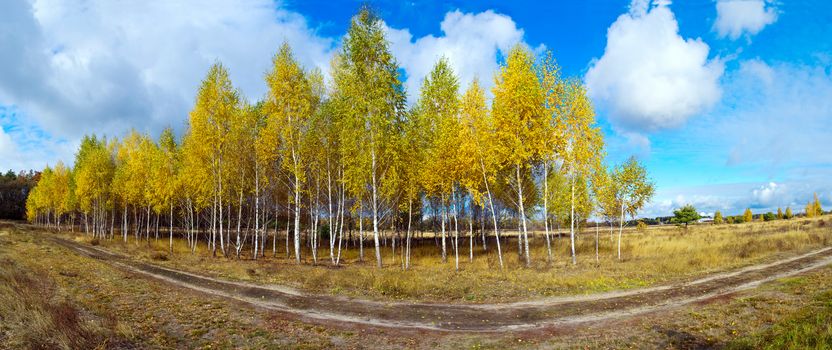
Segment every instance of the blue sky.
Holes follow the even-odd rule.
[[[585,80],[607,140],[608,163],[615,164],[634,154],[645,163],[658,186],[657,198],[641,213],[646,216],[667,215],[675,208],[690,202],[703,212],[737,213],[749,206],[757,213],[791,205],[799,211],[816,191],[827,210],[832,206],[832,140],[832,3],[825,1],[631,1],[538,1],[369,1],[386,22],[391,48],[406,74],[411,100],[420,80],[439,56],[447,56],[465,84],[475,77],[489,85],[500,54],[519,41],[538,51],[551,49],[566,74]],[[262,78],[277,47],[286,39],[304,65],[328,70],[329,57],[337,50],[350,18],[365,1],[275,1],[268,0],[139,2],[30,0],[11,0],[0,3],[0,155],[0,169],[35,169],[61,160],[69,164],[84,132],[121,136],[131,128],[157,135],[166,125],[182,131],[197,86],[209,65],[218,59],[229,67],[234,82],[249,99],[256,100],[266,91]]]

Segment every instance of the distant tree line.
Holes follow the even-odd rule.
[[[21,220],[26,219],[26,200],[30,191],[37,183],[40,177],[40,173],[32,171],[22,171],[18,174],[10,170],[4,174],[0,175],[0,219]]]
[[[681,224],[687,225],[702,219],[712,219],[712,224],[721,224],[726,223],[730,224],[760,221],[788,220],[796,216],[790,207],[786,207],[785,211],[781,208],[777,209],[776,213],[771,211],[763,213],[753,214],[750,208],[746,208],[742,215],[724,216],[719,210],[715,211],[713,217],[702,217],[692,205],[688,204],[678,209],[674,210],[674,216],[666,216],[651,218],[643,218],[630,220],[627,225],[637,225],[641,223],[648,225]],[[820,216],[828,212],[824,212],[817,194],[815,192],[813,200],[808,202],[804,209],[803,216],[811,218]]]
[[[785,212],[782,208],[778,208],[776,213],[771,211],[763,213],[754,214],[750,208],[746,208],[742,215],[729,216],[725,216],[718,210],[714,213],[713,220],[713,224],[721,224],[726,223],[730,224],[751,222],[758,221],[762,222],[766,221],[783,220],[793,219],[796,216],[790,207],[786,207]],[[699,217],[692,205],[688,205],[674,212],[675,216],[670,219],[670,222],[685,223],[692,222],[699,219]],[[816,193],[813,200],[807,203],[803,216],[810,218],[820,216],[824,214],[823,208]],[[644,220],[649,223],[649,220]]]

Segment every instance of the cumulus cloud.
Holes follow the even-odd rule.
[[[284,40],[292,45],[300,61],[308,67],[318,66],[326,70],[334,40],[318,37],[302,16],[279,8],[270,0],[249,0],[233,3],[225,1],[117,2],[98,0],[75,2],[48,0],[9,0],[0,8],[0,46],[0,105],[15,105],[20,109],[24,124],[35,125],[58,137],[66,137],[73,147],[82,134],[90,132],[118,135],[132,127],[153,133],[168,125],[178,128],[183,125],[194,99],[196,88],[210,65],[219,59],[229,68],[233,82],[251,99],[258,99],[266,91],[262,76],[269,68],[271,57]]]
[[[0,4],[0,34],[0,51],[0,106],[14,106],[16,131],[3,130],[0,134],[0,167],[37,168],[60,159],[69,161],[83,133],[93,133],[117,136],[132,128],[154,134],[167,125],[181,130],[192,106],[198,85],[211,64],[220,60],[229,70],[233,83],[251,100],[259,99],[267,90],[262,77],[270,67],[272,56],[283,41],[288,41],[300,62],[308,68],[318,67],[327,73],[332,53],[337,50],[338,38],[321,37],[303,16],[283,8],[272,0],[245,0],[233,3],[219,0],[189,1],[114,2],[103,0],[72,2],[53,0],[8,0]],[[387,28],[391,49],[406,73],[406,85],[412,101],[422,80],[442,54],[448,58],[459,76],[462,88],[476,76],[488,88],[492,83],[499,55],[523,40],[524,33],[510,17],[490,11],[478,13],[464,13],[457,10],[447,13],[440,25],[443,35],[414,37],[408,29]],[[38,144],[43,152],[38,153],[26,144]],[[39,130],[35,134],[18,130]]]
[[[787,192],[787,187],[781,184],[778,184],[774,182],[770,182],[752,190],[752,196],[755,206],[768,207],[780,204],[784,201],[784,196]]]
[[[636,0],[631,4],[629,13],[621,15],[608,29],[605,53],[599,58],[592,61],[585,77],[590,96],[608,112],[609,119],[615,127],[640,132],[647,132],[679,126],[690,117],[711,107],[718,102],[721,96],[720,79],[724,70],[723,62],[717,58],[709,59],[709,46],[700,39],[684,38],[680,35],[677,20],[666,2]]]
[[[487,90],[493,83],[493,76],[498,66],[497,60],[498,54],[505,54],[515,44],[522,42],[524,33],[510,17],[489,10],[481,13],[466,13],[456,10],[447,13],[440,25],[443,35],[437,36],[429,35],[415,39],[408,29],[387,28],[388,38],[391,44],[391,50],[407,74],[406,88],[411,102],[418,96],[422,81],[441,57],[446,57],[460,79],[461,90],[465,88],[476,77]]]
[[[806,203],[812,200],[815,194],[817,194],[822,204],[828,206],[832,199],[832,188],[826,180],[818,181],[812,181],[815,179],[801,179],[801,181],[794,181],[783,183],[778,183],[772,182],[761,185],[751,191],[750,207],[773,212],[778,208],[783,208],[790,207],[796,212],[801,211]]]
[[[711,214],[718,210],[724,215],[739,215],[748,207],[755,213],[776,212],[778,208],[784,209],[790,207],[795,212],[801,212],[806,204],[817,194],[824,209],[828,211],[832,203],[832,187],[827,180],[832,174],[829,170],[820,170],[812,177],[790,178],[780,181],[772,181],[760,183],[726,183],[722,184],[674,187],[658,187],[655,199],[638,214],[643,217],[672,216],[672,211],[687,204],[691,204],[699,211]]]
[[[713,27],[720,37],[727,37],[733,40],[737,39],[744,34],[753,35],[758,33],[766,26],[773,23],[777,20],[777,11],[772,7],[767,5],[764,0],[721,0],[716,3],[717,13],[717,18]]]

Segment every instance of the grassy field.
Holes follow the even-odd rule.
[[[829,348],[832,344],[832,291],[832,266],[802,275],[779,280],[730,298],[614,323],[590,323],[569,331],[556,330],[531,334],[429,334],[352,328],[348,325],[317,325],[304,323],[277,313],[254,309],[238,303],[177,288],[116,269],[108,264],[72,253],[43,239],[42,234],[32,231],[14,231],[0,227],[0,349],[41,348],[288,348],[311,349],[351,348],[426,349],[465,348],[471,349],[598,348],[629,348],[634,344],[654,348],[690,348],[725,347],[733,349]],[[808,225],[804,225],[799,232],[811,235]],[[370,266],[350,266],[349,268],[372,270]],[[209,259],[223,265],[223,258]]]
[[[590,229],[579,236],[577,248],[579,264],[572,266],[568,258],[568,237],[554,238],[554,262],[547,262],[543,234],[536,233],[531,243],[533,266],[525,269],[518,257],[516,240],[503,245],[506,268],[500,271],[493,241],[486,252],[475,246],[473,263],[468,261],[468,240],[460,241],[460,272],[454,270],[452,250],[447,263],[442,263],[439,249],[430,238],[414,248],[412,255],[412,269],[402,272],[400,255],[394,255],[390,246],[383,249],[385,268],[374,268],[373,261],[358,262],[358,250],[353,247],[346,251],[344,265],[337,268],[331,266],[326,248],[320,248],[318,265],[314,266],[307,250],[304,264],[298,265],[285,257],[285,247],[278,245],[278,258],[269,257],[255,261],[248,259],[237,260],[211,256],[204,243],[200,244],[195,254],[190,253],[183,242],[176,241],[174,254],[169,255],[167,239],[125,243],[118,239],[100,241],[101,246],[160,265],[237,280],[283,284],[309,291],[390,300],[416,300],[434,302],[465,302],[474,303],[524,300],[549,296],[590,293],[641,287],[691,278],[704,274],[794,255],[832,244],[832,216],[812,220],[804,219],[728,225],[708,225],[692,226],[687,229],[665,226],[640,231],[635,229],[625,230],[622,247],[623,261],[616,258],[616,242],[611,240],[607,231],[601,230],[599,263],[595,261],[595,231]],[[75,240],[89,241],[89,237],[75,233]],[[372,250],[365,247],[366,259],[372,259]]]
[[[366,347],[386,349],[400,349],[415,343],[414,336],[387,337],[384,333],[368,332],[347,327],[331,329],[290,319],[281,314],[255,309],[246,305],[189,291],[146,279],[117,269],[105,263],[78,255],[53,244],[30,232],[6,230],[0,224],[0,349],[164,349],[207,348],[230,349],[238,348],[261,349],[331,349],[337,347],[352,349]]]

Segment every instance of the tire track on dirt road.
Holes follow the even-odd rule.
[[[52,242],[79,254],[111,264],[119,268],[185,288],[244,302],[267,309],[290,313],[309,320],[330,323],[344,322],[385,328],[456,332],[489,332],[522,331],[575,325],[587,322],[612,321],[649,313],[674,309],[694,303],[700,303],[756,287],[767,282],[817,269],[832,263],[832,247],[827,247],[802,255],[727,272],[710,275],[693,281],[640,289],[581,296],[556,297],[533,301],[499,304],[437,304],[375,301],[306,293],[289,287],[255,284],[222,280],[136,261],[102,248],[82,244],[52,235],[44,235]]]

